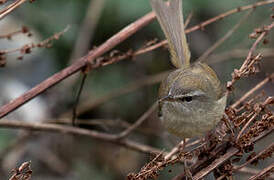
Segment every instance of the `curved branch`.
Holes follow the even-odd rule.
[[[81,128],[63,125],[50,124],[42,123],[30,123],[14,120],[13,121],[7,120],[1,120],[0,123],[0,127],[5,128],[21,129],[25,129],[35,131],[43,131],[59,133],[64,134],[70,134],[86,136],[91,137],[95,139],[101,140],[123,146],[136,151],[144,153],[160,153],[161,151],[155,148],[142,144],[126,139],[120,139],[122,140],[117,139],[115,135],[93,131]]]

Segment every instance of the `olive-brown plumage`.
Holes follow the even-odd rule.
[[[169,48],[171,55],[171,61],[177,69],[168,75],[168,76],[161,84],[159,91],[159,112],[162,123],[169,132],[183,138],[196,137],[204,135],[208,131],[212,129],[218,123],[222,116],[226,105],[226,97],[222,89],[220,81],[214,71],[206,64],[199,62],[190,65],[190,54],[184,31],[182,11],[182,2],[179,0],[170,0],[169,5],[161,0],[150,0],[152,7],[161,26],[168,40]]]

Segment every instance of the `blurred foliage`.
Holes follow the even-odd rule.
[[[70,25],[70,30],[59,40],[54,43],[52,48],[41,51],[41,56],[50,56],[49,61],[57,63],[55,69],[60,70],[68,65],[78,34],[90,0],[67,0],[47,1],[37,0],[33,3],[26,3],[14,12],[11,16],[21,23],[40,34],[42,40]],[[120,148],[95,141],[85,146],[88,141],[94,140],[86,138],[79,141],[80,137],[66,138],[59,135],[53,135],[50,139],[64,148],[55,148],[56,154],[62,154],[61,159],[69,162],[70,172],[77,172],[77,176],[73,177],[51,173],[51,179],[57,178],[70,179],[110,179],[120,179],[134,169],[127,169],[127,163],[137,170],[150,158],[146,155],[131,155],[136,152],[129,151],[126,158],[119,155]],[[161,48],[152,52],[136,57],[134,61],[128,60],[97,69],[90,73],[83,94],[81,102],[91,101],[139,79],[172,68],[168,58],[168,51]],[[148,0],[105,0],[105,5],[89,48],[98,46],[120,30],[128,24],[143,16],[151,10]],[[114,99],[80,116],[85,119],[102,118],[122,119],[132,123],[156,100],[158,84],[153,86],[145,87],[135,92]],[[188,37],[193,59],[198,57],[212,44],[235,25],[245,12],[241,12],[207,27],[202,31],[191,33]],[[194,15],[189,27],[231,9],[256,2],[255,0],[249,1],[243,1],[235,0],[231,1],[223,0],[219,1],[213,0],[184,0],[184,11],[185,17],[192,11]],[[222,52],[237,48],[248,48],[252,42],[248,36],[255,28],[269,22],[270,6],[264,6],[258,8],[231,38],[215,51]],[[164,35],[157,22],[153,22],[114,49],[125,51],[142,47],[146,42],[155,38],[164,39]],[[54,89],[49,90],[47,101],[57,105],[53,107],[62,109],[51,114],[61,114],[65,111],[71,111],[75,98],[76,90],[79,85],[79,81],[74,86],[73,92],[66,92],[68,89],[62,89],[60,93],[71,94],[65,97],[66,101],[58,102],[59,94],[55,95],[57,99],[53,99],[49,96],[55,93]],[[213,65],[223,82],[230,79],[230,74],[234,68],[238,67],[243,62],[236,58],[219,64]],[[136,132],[133,137],[139,141],[161,148],[165,147],[162,138],[151,136],[142,136]],[[118,162],[103,158],[96,148],[111,153],[105,149],[113,149],[113,156],[126,159],[123,163],[123,172],[112,167],[118,166]],[[151,119],[151,122],[146,122],[144,126],[148,125],[151,131],[156,131],[161,136],[161,130],[157,119]],[[0,129],[0,145],[1,149],[5,147],[10,136],[4,130]],[[163,179],[169,178],[181,170],[179,166],[177,170],[164,173]],[[67,151],[67,147],[75,148],[73,156]],[[201,39],[193,41],[198,34]],[[44,141],[37,139],[36,144]],[[34,176],[38,167],[34,167]],[[101,158],[95,162],[94,157]],[[50,143],[46,143],[50,147],[54,146]],[[57,87],[63,87],[61,82]],[[90,158],[84,158],[89,154]],[[204,44],[201,48],[199,43]]]

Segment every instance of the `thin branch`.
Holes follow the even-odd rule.
[[[206,60],[211,53],[215,50],[222,44],[230,37],[231,37],[234,32],[236,32],[236,31],[246,20],[251,14],[253,11],[254,10],[250,10],[247,14],[240,19],[238,23],[231,28],[222,38],[217,41],[209,48],[196,60],[198,62],[199,61],[201,62]]]
[[[233,73],[232,74],[232,80],[227,83],[227,93],[232,90],[233,84],[242,77],[249,75],[250,73],[254,73],[254,69],[252,68],[256,62],[260,60],[262,57],[262,55],[260,53],[254,57],[252,57],[253,54],[257,46],[263,39],[267,34],[274,26],[274,22],[271,23],[271,24],[265,27],[264,28],[259,36],[253,44],[249,51],[247,56],[245,60],[239,70],[235,69]]]
[[[81,95],[85,82],[86,78],[87,78],[87,74],[83,74],[82,81],[81,79],[80,87],[77,93],[76,99],[74,104],[72,118],[72,125],[75,126],[76,124],[77,114],[77,110],[79,102]]]
[[[201,171],[194,175],[193,180],[197,180],[201,179],[209,173],[214,169],[230,158],[234,155],[239,151],[237,148],[233,147],[231,147],[224,155],[214,161],[208,166]]]
[[[31,53],[31,50],[35,48],[40,48],[45,47],[45,48],[49,46],[52,41],[57,40],[65,33],[69,30],[70,26],[68,26],[63,30],[59,32],[54,34],[48,38],[38,43],[30,43],[26,44],[21,47],[12,49],[8,49],[0,50],[1,55],[9,54],[17,52],[20,52],[22,55]],[[27,28],[25,31],[28,31]],[[25,30],[21,30],[23,31]]]
[[[236,142],[238,142],[244,132],[248,127],[251,123],[251,122],[255,120],[255,119],[258,115],[256,112],[248,121],[241,130],[238,134],[236,140]]]
[[[268,4],[274,3],[274,0],[269,0],[271,1],[263,1],[255,3],[250,5],[244,6],[237,8],[231,10],[221,14],[208,20],[201,23],[197,25],[185,30],[186,35],[187,34],[200,29],[204,29],[204,27],[210,24],[219,20],[221,20],[226,17],[239,12],[251,9],[255,9],[257,7]],[[164,40],[156,44],[143,49],[138,50],[134,55],[138,55],[154,50],[167,44],[167,40]]]
[[[22,4],[28,0],[18,0],[16,1],[3,9],[3,10],[0,11],[0,20],[10,13],[17,8]]]
[[[5,39],[3,38],[10,39],[14,36],[22,33],[24,34],[29,33],[26,35],[30,36],[31,34],[28,29],[27,27],[23,26],[22,27],[22,28],[18,30],[5,34],[0,35],[0,39]]]
[[[274,143],[271,144],[255,156],[248,160],[244,163],[242,165],[238,166],[237,167],[232,170],[235,171],[236,171],[244,167],[250,163],[255,160],[266,152],[270,150],[271,149],[273,149],[274,145]]]
[[[274,73],[271,74],[271,75],[267,77],[263,80],[250,90],[246,93],[238,100],[232,105],[230,106],[233,108],[235,108],[248,98],[251,95],[259,89],[263,87],[263,86],[269,82],[271,82],[274,78]]]
[[[102,104],[122,95],[127,94],[136,90],[142,87],[153,84],[161,82],[163,78],[167,76],[170,71],[166,71],[155,75],[148,76],[138,80],[130,83],[124,86],[114,90],[101,97],[96,98],[98,99],[93,100],[93,96],[85,98],[86,99],[89,101],[81,103],[79,106],[78,114],[82,114]],[[70,116],[71,113],[70,112],[66,112],[60,116],[61,118]]]
[[[21,96],[12,101],[4,106],[0,107],[0,118],[2,118],[19,107],[51,87],[80,70],[88,64],[93,63],[96,57],[100,56],[104,53],[123,41],[127,38],[132,35],[153,20],[155,17],[154,13],[149,13],[143,17],[127,26],[96,49],[91,51],[85,56],[79,59],[74,63],[70,66],[64,69],[45,80]],[[97,68],[101,64],[97,64],[92,68]]]
[[[180,147],[184,146],[186,142],[183,140],[173,148],[170,152],[166,154],[164,158],[166,160],[170,160],[178,151],[179,153]]]
[[[248,49],[232,49],[234,50],[225,51],[227,52],[222,52],[217,54],[213,54],[209,56],[207,63],[211,64],[215,63],[219,63],[224,61],[231,60],[233,58],[241,58],[246,57],[246,53],[247,55],[249,51]],[[274,52],[273,48],[260,48],[262,49],[258,49],[254,52],[261,52],[264,56],[265,58],[270,57],[274,57]]]
[[[260,170],[252,168],[246,167],[244,167],[242,168],[236,171],[238,171],[242,173],[252,174],[252,175],[260,173]],[[273,180],[274,179],[274,175],[269,175],[271,176],[267,177]]]
[[[82,56],[87,52],[88,52],[88,48],[90,47],[91,41],[93,35],[102,11],[104,7],[105,1],[106,0],[90,0],[86,13],[85,17],[80,27],[76,42],[74,47],[73,50],[70,61],[69,60],[70,64],[78,58]]]
[[[6,128],[21,129],[25,129],[35,131],[43,131],[59,133],[64,134],[69,134],[80,135],[95,138],[93,139],[101,140],[123,146],[138,152],[146,153],[150,154],[151,153],[160,153],[161,151],[155,148],[142,144],[126,139],[121,140],[117,140],[115,135],[93,131],[81,128],[62,125],[51,124],[41,123],[30,123],[19,121],[1,120],[0,123],[0,127]]]
[[[272,163],[272,164],[265,168],[257,174],[249,178],[248,180],[255,180],[259,178],[269,172],[272,172],[273,174],[274,168],[274,163]]]
[[[12,172],[12,176],[8,179],[11,180],[30,180],[32,175],[31,164],[30,160],[29,162],[25,162],[21,164],[19,168],[15,168]]]
[[[150,115],[155,111],[158,106],[158,102],[155,102],[139,119],[133,124],[125,130],[116,136],[116,139],[121,139],[126,137],[127,136],[134,130],[142,124],[148,117]]]
[[[123,128],[126,129],[133,125],[131,124],[126,121],[119,119],[81,119],[77,119],[77,125],[92,126],[98,126],[104,129],[106,129],[109,127]],[[147,127],[137,127],[136,131],[142,132],[141,133],[149,136],[153,135],[154,136],[161,137],[161,135],[157,132],[155,132],[155,129]],[[64,118],[62,119],[58,119],[52,120],[54,119],[48,120],[46,120],[45,123],[62,124],[66,125],[71,124],[71,118]]]

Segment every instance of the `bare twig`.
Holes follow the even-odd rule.
[[[9,180],[29,180],[31,179],[32,171],[30,166],[31,164],[30,160],[29,162],[25,162],[20,165],[20,167],[13,170],[13,174]]]
[[[82,81],[81,79],[80,87],[77,93],[76,99],[74,104],[72,118],[72,125],[75,126],[76,124],[77,114],[77,110],[80,98],[85,82],[86,78],[87,78],[87,74],[83,74]]]
[[[201,55],[196,61],[201,61],[201,62],[206,60],[211,53],[215,50],[222,44],[230,37],[231,37],[234,32],[242,25],[251,14],[253,11],[254,10],[250,10],[247,14],[240,19],[238,23],[229,30],[222,38],[217,41]]]
[[[149,153],[160,153],[161,151],[155,148],[145,145],[126,139],[118,140],[116,139],[116,135],[113,135],[105,133],[98,132],[76,127],[72,127],[63,125],[48,124],[42,123],[30,123],[19,121],[14,121],[16,120],[11,121],[7,120],[1,120],[0,123],[0,127],[12,128],[17,129],[26,129],[34,131],[43,131],[54,132],[64,134],[70,134],[86,136],[91,137],[95,139],[101,140],[119,145],[124,146],[128,148],[139,152],[151,154]]]
[[[233,49],[228,51],[227,51],[216,54],[213,54],[209,56],[207,63],[211,64],[218,63],[225,61],[230,60],[233,58],[241,58],[246,57],[246,53],[247,55],[249,51],[248,49]],[[262,48],[258,49],[254,52],[261,52],[264,56],[266,58],[270,57],[274,57],[274,53],[273,48]]]
[[[161,82],[163,78],[167,76],[170,71],[166,71],[155,75],[148,76],[131,83],[128,84],[124,86],[114,90],[108,93],[102,97],[96,98],[98,99],[93,100],[93,97],[84,98],[90,100],[79,105],[78,112],[80,114],[82,114],[104,103],[109,101],[114,98],[118,97],[122,95],[127,94],[140,88],[145,86]],[[70,116],[71,112],[67,112],[63,114],[62,113],[61,118]]]
[[[28,54],[32,52],[30,51],[35,48],[42,48],[49,47],[51,42],[55,40],[58,40],[64,33],[68,31],[70,27],[68,25],[65,29],[60,32],[56,33],[50,37],[38,43],[32,43],[26,44],[21,47],[12,49],[0,50],[1,55],[9,54],[17,52],[20,52],[21,54],[21,58],[24,54]],[[29,31],[27,30],[26,30],[24,31]]]
[[[244,163],[242,165],[238,166],[232,170],[236,171],[244,167],[248,164],[255,160],[266,152],[270,150],[271,149],[273,149],[274,145],[274,143],[271,144],[255,156],[248,160]]]
[[[15,2],[6,7],[0,11],[0,20],[10,13],[17,8],[22,4],[28,0],[16,0]]]
[[[185,30],[186,35],[187,34],[200,29],[204,29],[204,27],[210,24],[219,20],[221,20],[226,17],[236,13],[250,9],[253,9],[259,6],[265,5],[269,3],[274,3],[274,0],[270,0],[272,1],[263,1],[255,3],[250,5],[244,6],[234,9],[231,10],[221,14],[215,17],[203,22],[200,24]],[[133,54],[135,55],[139,55],[158,48],[163,46],[167,44],[167,40],[164,40],[156,44],[143,49],[141,49],[135,53]]]
[[[238,100],[232,105],[231,106],[232,108],[236,108],[239,105],[251,95],[256,91],[261,88],[266,84],[267,84],[267,83],[272,81],[273,78],[274,80],[274,73],[271,74],[271,75],[267,77],[263,80],[250,90],[246,93]]]
[[[121,139],[126,137],[127,136],[134,130],[144,122],[148,117],[150,115],[155,111],[158,106],[158,102],[155,102],[139,119],[133,124],[125,130],[116,136],[117,139]]]
[[[242,173],[253,174],[251,175],[257,174],[261,171],[258,169],[248,167],[244,167],[242,168],[236,171],[238,171]],[[270,178],[272,180],[274,179],[274,175],[271,175],[267,178]],[[236,167],[237,169],[237,166],[233,166]]]
[[[172,156],[178,152],[179,152],[180,147],[184,146],[186,142],[184,140],[182,141],[173,148],[170,152],[165,155],[164,159],[166,160],[170,160],[172,157]]]
[[[244,132],[248,127],[251,123],[253,121],[254,121],[258,114],[256,113],[255,113],[244,126],[239,133],[236,139],[236,142],[238,142]]]
[[[234,155],[239,151],[237,148],[232,147],[232,148],[229,149],[224,155],[217,159],[204,169],[196,174],[195,175],[193,178],[193,180],[197,180],[201,179],[209,173],[214,169],[220,165]]]
[[[272,173],[274,172],[274,163],[272,163],[272,164],[265,168],[257,174],[249,178],[249,180],[255,180],[261,177],[267,173],[269,172]]]
[[[27,36],[31,36],[31,33],[30,33],[28,28],[24,26],[22,26],[22,28],[18,30],[5,34],[0,35],[0,39],[5,39],[3,38],[10,39],[14,36],[22,33],[25,34],[27,34]]]
[[[247,56],[245,60],[239,70],[235,69],[232,75],[232,80],[227,83],[227,88],[228,92],[232,90],[233,84],[239,79],[244,76],[246,76],[250,74],[250,73],[254,73],[255,68],[252,68],[256,62],[260,60],[262,56],[260,53],[254,57],[252,57],[253,54],[256,48],[260,41],[264,40],[263,39],[267,34],[274,26],[274,22],[271,23],[271,24],[265,27],[264,28],[259,36],[253,44],[249,51]]]
[[[45,80],[21,96],[17,98],[11,102],[5,105],[0,108],[0,118],[1,118],[30,100],[43,92],[47,89],[58,83],[64,79],[79,71],[88,64],[93,63],[96,57],[100,56],[104,53],[123,41],[130,36],[153,20],[155,16],[154,13],[149,13],[143,17],[133,23],[132,23],[123,29],[118,33],[112,37],[95,50],[91,50],[87,55],[79,59],[74,63],[70,66],[55,74],[49,78]],[[96,68],[102,65],[102,61],[101,63],[97,63],[91,68]]]
[[[72,63],[78,58],[82,56],[86,53],[87,53],[91,43],[91,39],[93,35],[102,11],[104,7],[105,0],[90,0],[86,13],[85,17],[81,26],[80,27],[76,42],[72,53],[70,63]]]

